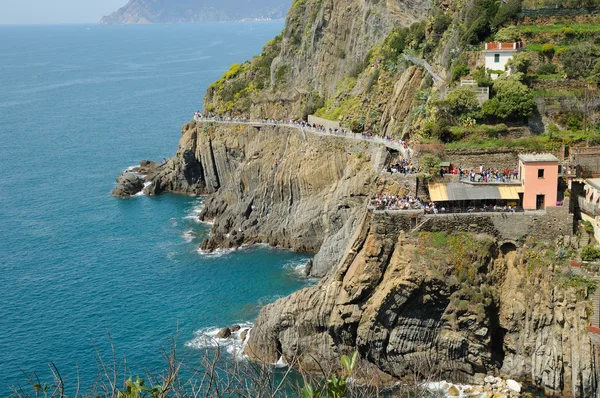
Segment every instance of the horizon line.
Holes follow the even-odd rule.
[[[236,23],[259,22],[264,22],[285,21],[285,18],[274,18],[270,19],[243,19],[237,20],[215,21],[193,22],[170,22],[148,23],[117,24],[103,24],[99,22],[43,22],[37,23],[38,22],[0,23],[0,26],[43,26],[86,25],[109,26],[141,26],[164,25],[192,25],[214,23]]]

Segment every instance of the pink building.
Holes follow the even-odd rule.
[[[553,154],[529,154],[525,155],[519,155],[519,173],[522,185],[522,207],[526,210],[541,210],[550,207],[556,207],[558,188],[558,160]]]

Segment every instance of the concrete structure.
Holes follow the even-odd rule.
[[[528,155],[519,155],[519,174],[521,179],[523,195],[522,200],[522,205],[525,210],[542,210],[551,207],[556,207],[558,194],[558,160],[553,154],[532,154]]]
[[[472,89],[475,93],[480,106],[482,106],[485,101],[489,100],[490,96],[490,92],[489,87],[479,87],[475,80],[470,80],[462,79],[460,83],[460,88],[468,88]]]
[[[521,41],[511,43],[493,42],[485,44],[485,66],[487,70],[506,70],[506,63],[519,51],[523,49],[523,42]],[[496,79],[499,75],[495,73],[491,74],[492,79]],[[510,69],[506,72],[510,75]]]
[[[576,213],[577,218],[591,223],[594,228],[594,236],[597,241],[600,242],[600,178],[591,178],[589,179],[578,179],[571,181],[571,193],[572,193],[575,206],[574,212]]]
[[[576,165],[576,177],[583,178],[600,177],[600,147],[597,146],[593,147],[578,147],[570,148],[570,162],[572,165]]]
[[[437,232],[443,231],[452,233],[465,232],[486,234],[495,237],[500,244],[510,242],[520,247],[524,237],[531,236],[540,241],[549,241],[554,242],[558,239],[562,239],[565,244],[569,244],[574,228],[574,217],[569,212],[569,198],[565,198],[565,206],[549,208],[544,211],[536,211],[516,213],[439,214],[435,215],[425,214],[421,211],[373,211],[376,216],[384,220],[391,219],[393,223],[408,233],[414,234],[420,231]]]

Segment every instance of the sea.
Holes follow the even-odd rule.
[[[162,355],[176,341],[179,357],[192,366],[200,360],[204,348],[202,336],[234,324],[250,327],[262,306],[313,283],[299,272],[311,256],[263,246],[244,248],[238,251],[203,254],[197,249],[211,227],[197,220],[203,205],[203,198],[172,195],[149,197],[141,195],[125,200],[110,196],[117,176],[143,159],[162,160],[175,154],[182,127],[201,106],[206,88],[234,63],[242,62],[261,52],[262,46],[282,30],[283,21],[263,22],[129,26],[66,25],[62,26],[0,26],[0,398],[10,395],[10,386],[27,385],[26,373],[36,372],[42,381],[50,380],[49,364],[55,364],[68,386],[75,386],[78,374],[84,387],[94,381],[97,371],[96,352],[111,360],[112,345],[119,361],[125,357],[132,369],[162,370],[166,364]]]

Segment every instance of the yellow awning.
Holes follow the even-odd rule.
[[[518,193],[524,193],[524,189],[522,185],[520,186],[519,186],[516,188]]]
[[[512,200],[510,199],[518,200],[519,198],[517,187],[509,186],[498,186],[498,188],[500,195],[501,199],[506,200]]]
[[[430,200],[434,202],[443,202],[448,201],[448,196],[446,188],[446,185],[441,183],[437,183],[435,184],[429,184],[429,186]]]

